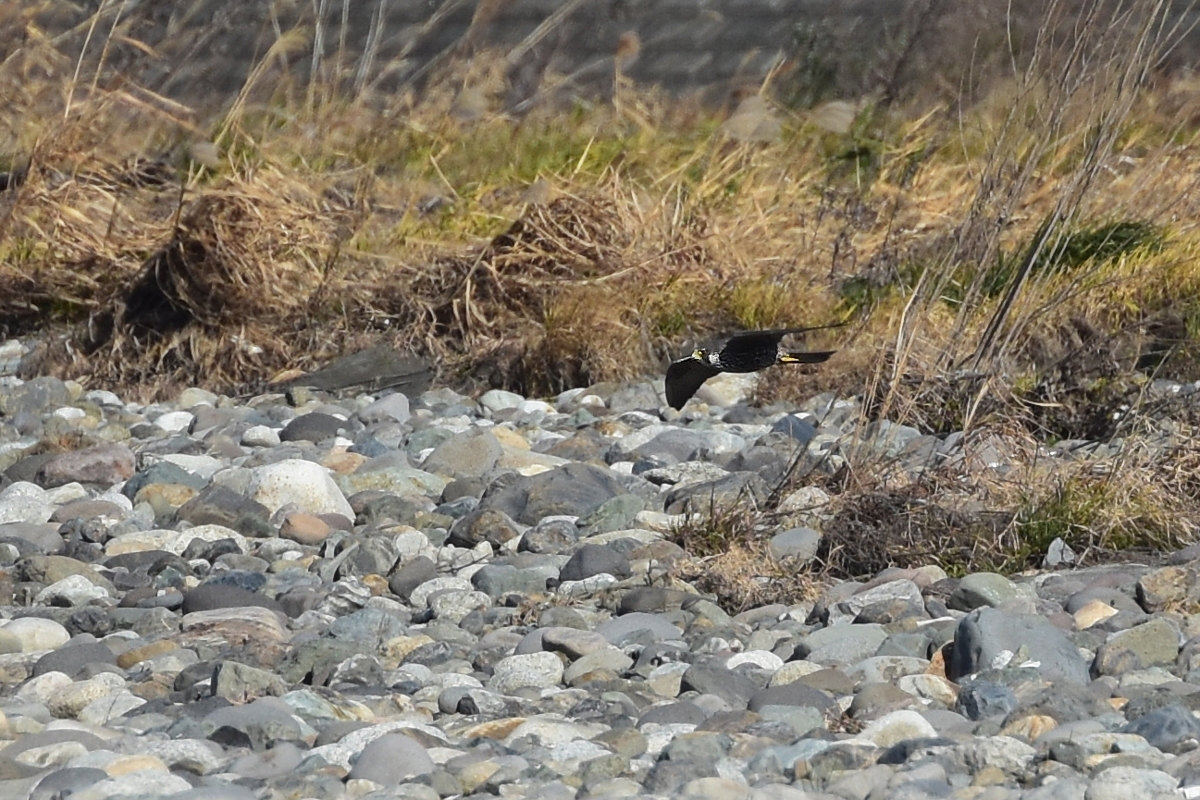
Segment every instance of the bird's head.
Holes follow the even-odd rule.
[[[709,353],[707,349],[701,348],[696,348],[690,357],[694,360],[706,363],[709,363]]]

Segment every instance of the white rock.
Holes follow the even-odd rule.
[[[621,582],[615,576],[609,573],[599,573],[577,581],[564,581],[556,588],[556,594],[567,597],[592,594]]]
[[[220,396],[210,391],[195,387],[190,387],[183,390],[175,403],[181,408],[190,408],[200,405],[214,406],[220,401]]]
[[[902,709],[887,714],[869,723],[860,734],[860,738],[866,739],[881,747],[889,747],[904,740],[937,737],[939,732],[922,715],[912,709]]]
[[[240,443],[245,446],[266,447],[273,447],[279,445],[281,440],[278,431],[265,425],[255,425],[245,430],[242,435]]]
[[[46,490],[43,496],[43,500],[59,505],[78,500],[87,498],[90,496],[87,490],[78,482],[72,482]]]
[[[787,662],[775,671],[769,683],[769,686],[785,685],[822,669],[821,665],[801,660]]]
[[[420,609],[426,607],[432,595],[438,592],[450,590],[470,591],[474,588],[467,578],[457,575],[443,575],[428,580],[415,587],[410,594],[409,603],[412,607]]]
[[[19,494],[15,494],[7,498],[0,496],[0,524],[13,523],[23,523],[40,524],[48,522],[57,505],[46,501],[42,497]]]
[[[24,617],[9,621],[2,629],[16,637],[21,644],[22,652],[30,652],[56,649],[69,641],[70,635],[64,626],[52,620],[34,617]]]
[[[69,676],[59,671],[48,671],[32,678],[25,682],[16,692],[16,697],[24,701],[44,704],[55,694],[73,683]]]
[[[88,751],[86,746],[78,741],[62,741],[39,746],[30,747],[16,754],[14,760],[19,763],[40,768],[44,768],[61,766],[87,755]]]
[[[214,524],[194,526],[184,531],[164,529],[155,529],[143,531],[134,531],[116,536],[105,544],[105,553],[109,556],[160,549],[180,556],[193,540],[198,539],[209,543],[223,539],[234,539],[242,553],[248,552],[246,537],[234,530]]]
[[[114,406],[118,407],[123,406],[123,402],[115,393],[105,390],[90,390],[84,396],[84,400],[102,406]]]
[[[92,582],[82,575],[74,574],[66,577],[47,586],[36,595],[35,600],[38,604],[61,606],[80,606],[85,605],[94,600],[110,597],[107,589]]]
[[[657,759],[663,749],[677,737],[694,731],[697,725],[690,723],[648,723],[638,727],[646,738],[647,744],[646,756]]]
[[[417,529],[405,526],[399,526],[392,540],[397,554],[402,560],[407,561],[421,554],[429,555],[434,550],[426,534]]]
[[[11,484],[0,491],[0,501],[18,497],[25,497],[44,498],[45,490],[33,483],[24,481],[18,481]]]
[[[185,779],[171,773],[151,770],[138,770],[103,780],[71,793],[72,800],[107,800],[125,797],[168,797],[193,789],[192,785]]]
[[[172,411],[160,415],[152,419],[153,423],[168,433],[173,433],[186,432],[195,419],[194,415],[187,411]]]
[[[70,421],[77,421],[86,418],[87,414],[83,409],[76,407],[61,407],[53,410],[52,415],[59,418]]]
[[[123,688],[113,694],[98,698],[89,703],[78,712],[77,717],[81,722],[97,725],[106,725],[112,721],[145,704],[145,700],[134,695],[129,691]]]
[[[779,511],[783,513],[810,512],[817,512],[830,503],[831,499],[830,495],[818,487],[808,486],[795,490],[784,497],[779,504]]]
[[[209,479],[220,470],[225,468],[226,464],[214,457],[200,454],[190,454],[173,453],[160,456],[161,460],[171,463],[186,471],[205,479]]]
[[[506,695],[524,687],[545,688],[554,687],[561,683],[564,670],[563,662],[556,653],[542,651],[532,653],[507,656],[496,663],[491,677],[488,681],[488,688]]]
[[[451,590],[435,593],[429,597],[429,606],[435,617],[456,624],[472,611],[479,609],[487,609],[491,604],[490,597],[485,593],[473,590]]]
[[[489,412],[495,412],[512,408],[517,408],[524,399],[521,395],[500,389],[493,389],[484,393],[479,400],[480,405]]]
[[[522,413],[527,414],[541,413],[545,414],[554,413],[555,409],[552,405],[544,401],[535,399],[526,399],[518,403],[517,410]]]
[[[125,690],[124,677],[115,673],[103,672],[92,678],[62,687],[50,695],[46,703],[48,709],[53,716],[61,718],[77,718],[80,713],[90,703],[100,698],[107,698]]]
[[[747,400],[751,397],[756,389],[759,381],[759,373],[722,373],[706,381],[696,393],[695,398],[701,401],[713,405],[728,407]]]
[[[254,468],[250,479],[251,497],[266,506],[272,514],[286,504],[295,504],[299,510],[313,514],[336,513],[353,520],[356,515],[326,468],[316,463],[300,459],[286,459],[281,461]]]
[[[733,654],[726,662],[726,668],[732,669],[742,664],[751,664],[768,671],[775,672],[785,663],[780,657],[770,651],[760,650],[750,650],[741,653]]]
[[[682,678],[690,665],[684,662],[668,662],[654,667],[646,678],[646,684],[657,694],[664,697],[677,697],[680,691]]]
[[[382,422],[394,422],[402,424],[408,421],[411,416],[410,404],[407,396],[401,393],[394,393],[372,402],[357,412],[359,419],[368,424]]]

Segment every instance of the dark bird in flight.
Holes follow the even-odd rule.
[[[830,325],[798,328],[787,328],[737,333],[730,337],[718,352],[698,348],[690,355],[671,363],[666,373],[665,386],[668,405],[677,410],[681,409],[706,380],[722,372],[749,373],[777,364],[811,364],[825,362],[836,350],[811,352],[783,350],[779,344],[786,335],[840,326],[843,322]]]

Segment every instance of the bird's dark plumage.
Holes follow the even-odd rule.
[[[754,372],[776,364],[791,363],[820,363],[826,361],[835,351],[806,352],[800,351],[781,351],[780,343],[786,335],[839,326],[841,322],[833,325],[741,332],[730,337],[718,353],[698,349],[688,356],[671,363],[667,370],[665,384],[668,404],[679,411],[706,380],[722,372]]]

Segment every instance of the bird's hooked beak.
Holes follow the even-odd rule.
[[[692,352],[691,358],[698,361],[707,361],[707,351],[702,348],[697,348]]]

